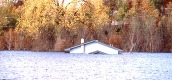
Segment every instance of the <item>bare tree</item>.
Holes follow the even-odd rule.
[[[142,27],[140,23],[139,25],[140,21],[139,23],[139,17],[134,17],[136,16],[129,18],[130,23],[128,24],[130,25],[126,26],[128,27],[122,30],[123,38],[123,49],[125,49],[125,51],[133,52],[134,51],[140,51],[140,45],[142,40],[144,36],[142,34]]]

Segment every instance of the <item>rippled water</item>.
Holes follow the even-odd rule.
[[[69,54],[54,52],[39,52],[19,51],[0,51],[0,80],[2,79],[15,80],[172,80],[172,54],[162,53],[155,54],[145,53],[124,54],[116,55],[103,55],[95,54],[97,55],[91,54]]]

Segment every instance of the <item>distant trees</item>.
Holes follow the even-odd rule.
[[[129,52],[136,51],[156,52],[167,51],[167,52],[172,51],[171,34],[171,3],[168,2],[171,0],[146,0],[142,1],[138,0],[73,0],[66,5],[65,0],[61,0],[61,3],[58,2],[58,0],[34,0],[36,1],[28,0],[20,0],[16,2],[9,0],[6,4],[0,7],[0,40],[1,44],[0,45],[0,49],[30,50],[47,51],[62,51],[66,48],[75,45],[80,44],[80,39],[83,38],[88,41],[95,39],[99,40],[113,46],[117,46],[117,47]],[[10,26],[14,26],[16,29],[9,29]],[[159,7],[159,5],[163,7]]]
[[[57,33],[58,35],[58,30],[60,27],[61,20],[63,16],[62,15],[63,9],[59,6],[58,5],[56,0],[43,0],[41,1],[37,0],[33,1],[27,0],[28,1],[24,1],[24,4],[21,9],[21,17],[19,19],[19,24],[17,26],[17,30],[19,33],[20,34],[25,36],[26,37],[30,37],[34,40],[34,44],[31,45],[37,50],[50,50],[54,48],[55,36]]]
[[[65,9],[65,12],[63,20],[63,23],[64,27],[62,27],[61,34],[61,38],[66,41],[65,44],[69,46],[80,44],[80,39],[83,38],[86,40],[84,41],[89,41],[95,39],[100,39],[102,33],[101,32],[104,26],[108,24],[109,18],[107,12],[108,12],[108,8],[102,4],[102,0],[88,1],[77,0],[73,0],[70,4],[69,3]],[[67,35],[64,35],[65,34]]]
[[[12,29],[13,27],[13,30],[16,25],[18,16],[17,15],[14,10],[15,10],[14,8],[15,6],[13,2],[3,2],[5,3],[1,5],[0,8],[0,16],[1,14],[0,19],[0,31],[1,41],[0,39],[1,43],[2,49],[6,49],[11,50],[13,46],[13,41],[12,38],[13,40],[12,32],[13,34]]]
[[[104,6],[103,5],[101,0],[91,1],[82,1],[74,0],[64,7],[62,3],[60,7],[56,0],[50,0],[36,1],[32,1],[26,0],[28,1],[24,1],[24,4],[20,10],[21,12],[21,17],[19,18],[19,22],[16,29],[18,33],[26,36],[24,37],[30,37],[37,43],[34,43],[33,47],[36,47],[32,49],[41,50],[53,50],[53,48],[59,48],[55,46],[54,45],[56,41],[60,45],[62,44],[67,45],[66,47],[73,45],[75,45],[79,43],[81,37],[84,37],[86,41],[94,39],[98,39],[97,36],[98,30],[102,30],[103,26],[107,24],[108,20],[108,14],[106,14],[108,8]],[[59,43],[58,40],[63,42]],[[61,2],[64,3],[64,0]],[[38,45],[37,41],[38,42],[40,43]]]
[[[0,15],[0,27],[1,29],[5,27],[14,26],[16,25],[17,20],[17,16],[14,12],[13,14],[13,10],[14,4],[10,3],[6,3],[5,5],[1,6],[0,7],[0,11],[1,9],[0,13],[1,17]]]
[[[124,42],[122,43],[126,43],[123,45],[124,49],[129,49],[125,51],[131,51],[129,52],[135,51],[139,51],[154,52],[158,52],[162,51],[163,41],[163,37],[164,33],[162,32],[163,26],[162,28],[161,23],[156,23],[157,19],[159,18],[159,14],[160,14],[153,4],[150,3],[149,0],[146,0],[138,2],[134,3],[135,5],[129,11],[128,16],[129,14],[128,19],[129,23],[128,28],[124,28],[123,34],[124,38]]]
[[[164,43],[163,47],[163,51],[166,52],[171,52],[172,50],[172,40],[171,42],[172,36],[171,37],[172,33],[171,35],[172,31],[172,19],[171,21],[172,15],[172,2],[171,2],[165,6],[167,6],[167,8],[165,10],[165,15],[163,16],[161,21],[160,21],[162,25],[161,24],[164,35],[163,33],[163,43]]]

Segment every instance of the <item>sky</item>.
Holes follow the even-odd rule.
[[[83,4],[82,0],[70,0],[64,0],[64,6],[62,7],[66,7],[66,5],[69,10],[71,8],[69,7],[76,5],[74,4],[73,4],[67,5],[72,2],[72,1],[75,1],[73,2],[78,1],[80,2],[77,2],[76,10],[77,9],[79,8],[81,4]],[[58,0],[60,5],[61,5],[62,1],[63,0]]]
[[[64,0],[64,6],[65,6],[73,0]],[[63,0],[59,0],[59,4],[61,5],[62,1]]]

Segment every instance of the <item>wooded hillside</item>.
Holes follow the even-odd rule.
[[[61,2],[57,0],[11,0],[1,0],[0,3],[0,50],[25,50],[48,51],[62,51],[66,48],[76,45],[80,44],[80,39],[84,38],[86,42],[93,40],[98,40],[107,44],[110,44],[114,46],[130,52],[134,51],[145,52],[172,52],[172,0],[72,0],[66,4],[65,3],[66,0],[61,0]]]

